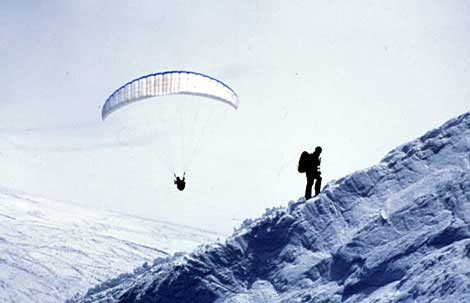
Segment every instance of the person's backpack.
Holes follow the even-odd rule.
[[[305,173],[308,168],[310,155],[307,151],[303,151],[300,157],[298,167],[298,172],[301,173]]]

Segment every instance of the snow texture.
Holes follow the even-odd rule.
[[[190,254],[166,259],[143,271],[98,287],[77,302],[164,303],[240,303],[283,302],[287,303],[356,302],[470,302],[470,114],[465,114],[392,151],[377,165],[329,183],[318,196],[307,201],[290,202],[286,209],[274,209],[257,220],[249,221],[224,242],[200,247]]]
[[[123,273],[131,271],[136,267],[143,264],[136,272],[151,266],[154,258],[166,257],[179,251],[189,251],[202,243],[216,240],[219,235],[194,228],[123,215],[110,212],[86,209],[73,204],[54,202],[9,189],[0,187],[0,302],[31,303],[35,302],[48,303],[63,302],[77,293],[83,296],[88,288]]]

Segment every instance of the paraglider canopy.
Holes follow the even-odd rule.
[[[101,116],[104,121],[110,114],[127,105],[142,100],[155,99],[155,115],[148,115],[151,119],[146,121],[140,116],[135,120],[145,125],[145,129],[157,128],[156,137],[162,144],[153,150],[155,154],[160,153],[168,169],[173,172],[178,171],[187,171],[200,145],[201,137],[204,133],[207,126],[214,127],[208,120],[224,117],[217,114],[228,109],[227,105],[234,109],[238,108],[239,101],[236,93],[226,84],[212,77],[199,73],[188,71],[168,71],[148,75],[135,79],[125,84],[112,93],[105,102],[101,111]],[[186,181],[184,175],[181,179],[175,175],[174,183],[180,191],[185,189]],[[161,97],[170,95],[187,95],[173,99],[178,102]],[[198,99],[207,99],[212,102],[197,102]],[[133,123],[125,120],[124,124],[128,126]],[[225,104],[224,106],[214,106],[214,103]],[[204,98],[194,98],[190,96],[198,96]]]
[[[237,94],[228,86],[219,80],[203,74],[189,71],[168,71],[144,76],[129,82],[113,92],[103,105],[101,115],[103,120],[110,114],[116,110],[126,105],[140,100],[147,99],[152,97],[179,94],[183,94],[207,97],[211,99],[223,102],[237,109],[239,103]]]

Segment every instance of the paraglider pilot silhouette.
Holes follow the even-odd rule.
[[[186,183],[185,180],[185,173],[184,171],[183,177],[182,179],[174,174],[175,178],[174,183],[177,186],[178,190],[183,191],[185,188]]]
[[[299,173],[306,173],[307,183],[306,185],[305,196],[306,201],[312,197],[312,188],[315,182],[315,196],[318,195],[321,189],[321,181],[322,181],[320,169],[321,160],[320,155],[323,149],[319,146],[317,146],[314,152],[310,154],[306,151],[302,152],[299,162],[298,169]]]

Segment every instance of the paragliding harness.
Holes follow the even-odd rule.
[[[183,191],[185,188],[185,183],[186,185],[185,178],[185,172],[184,172],[182,180],[179,176],[178,178],[174,172],[175,181],[174,179],[174,184],[176,184],[176,185],[178,189],[178,190]]]

